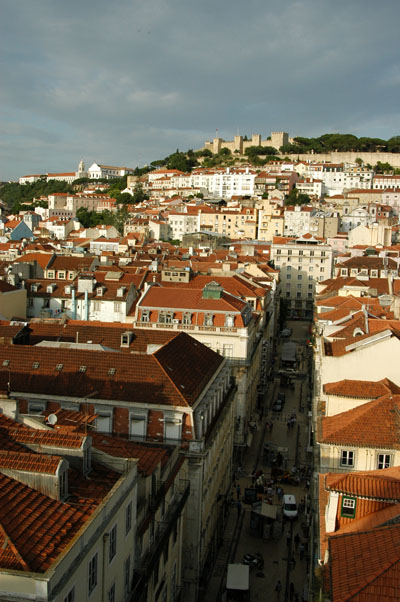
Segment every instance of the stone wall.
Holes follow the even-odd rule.
[[[389,162],[388,163],[395,167],[400,167],[400,153],[379,152],[375,153],[369,152],[330,152],[332,153],[318,154],[301,154],[281,155],[281,157],[288,156],[290,159],[304,161],[322,162],[341,163],[355,163],[357,158],[361,159],[365,164],[369,164],[373,166],[379,161],[383,163]]]

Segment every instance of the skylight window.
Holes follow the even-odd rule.
[[[32,368],[34,369],[38,369],[40,365],[40,363],[36,361],[34,363],[33,361]]]
[[[10,360],[6,359],[2,361],[4,362],[2,363],[3,367],[8,367],[10,364]]]
[[[79,368],[79,372],[83,372],[82,373],[86,372],[87,367],[83,365],[82,364]]]
[[[116,368],[110,368],[108,371],[108,375],[114,375],[116,372]]]
[[[64,364],[60,363],[56,365],[56,369],[57,371],[61,371],[63,369],[63,365]]]

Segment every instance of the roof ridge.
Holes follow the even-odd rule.
[[[13,553],[22,567],[25,572],[31,572],[31,569],[18,550],[12,539],[8,533],[0,519],[0,533],[2,533],[5,541],[2,547],[5,549],[9,545]]]

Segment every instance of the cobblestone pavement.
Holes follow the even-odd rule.
[[[293,331],[291,338],[278,340],[277,353],[281,344],[289,340],[297,343],[297,355],[300,359],[293,388],[281,387],[279,372],[279,358],[275,361],[273,377],[264,400],[263,416],[257,420],[251,446],[242,458],[242,465],[236,472],[232,492],[235,502],[237,498],[237,485],[240,485],[241,515],[235,504],[231,506],[223,539],[204,600],[208,602],[218,602],[223,599],[227,563],[241,563],[245,554],[261,553],[264,560],[264,570],[250,569],[250,602],[264,601],[311,600],[307,592],[310,563],[308,552],[309,516],[306,509],[310,505],[309,494],[309,477],[305,476],[298,484],[289,484],[285,479],[280,485],[285,493],[294,494],[299,505],[304,499],[304,511],[299,512],[297,519],[290,521],[283,520],[280,500],[276,490],[279,483],[275,481],[272,486],[272,502],[276,509],[277,517],[271,529],[257,530],[252,519],[251,505],[244,502],[245,489],[252,488],[252,474],[254,470],[263,472],[265,482],[270,479],[272,470],[271,463],[272,454],[264,453],[265,445],[276,453],[276,447],[281,448],[282,460],[281,468],[290,476],[292,467],[302,468],[306,475],[313,457],[307,450],[309,434],[308,391],[308,351],[306,345],[310,322],[294,321],[287,324]],[[279,392],[285,392],[286,401],[282,412],[271,412],[272,405]],[[296,423],[288,427],[288,418],[296,413]],[[280,594],[274,591],[279,580],[282,586]]]

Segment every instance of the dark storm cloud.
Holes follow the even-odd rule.
[[[267,135],[271,130],[284,129],[294,135],[318,135],[331,130],[386,138],[399,133],[400,119],[398,104],[400,77],[397,25],[400,10],[397,2],[387,1],[378,6],[368,0],[327,2],[323,0],[230,2],[226,0],[195,2],[189,0],[103,1],[18,0],[1,2],[0,95],[0,178],[15,178],[25,173],[74,169],[80,159],[135,166],[169,154],[175,150],[199,147],[219,129],[220,136],[231,138],[238,130],[245,135],[257,132]]]

